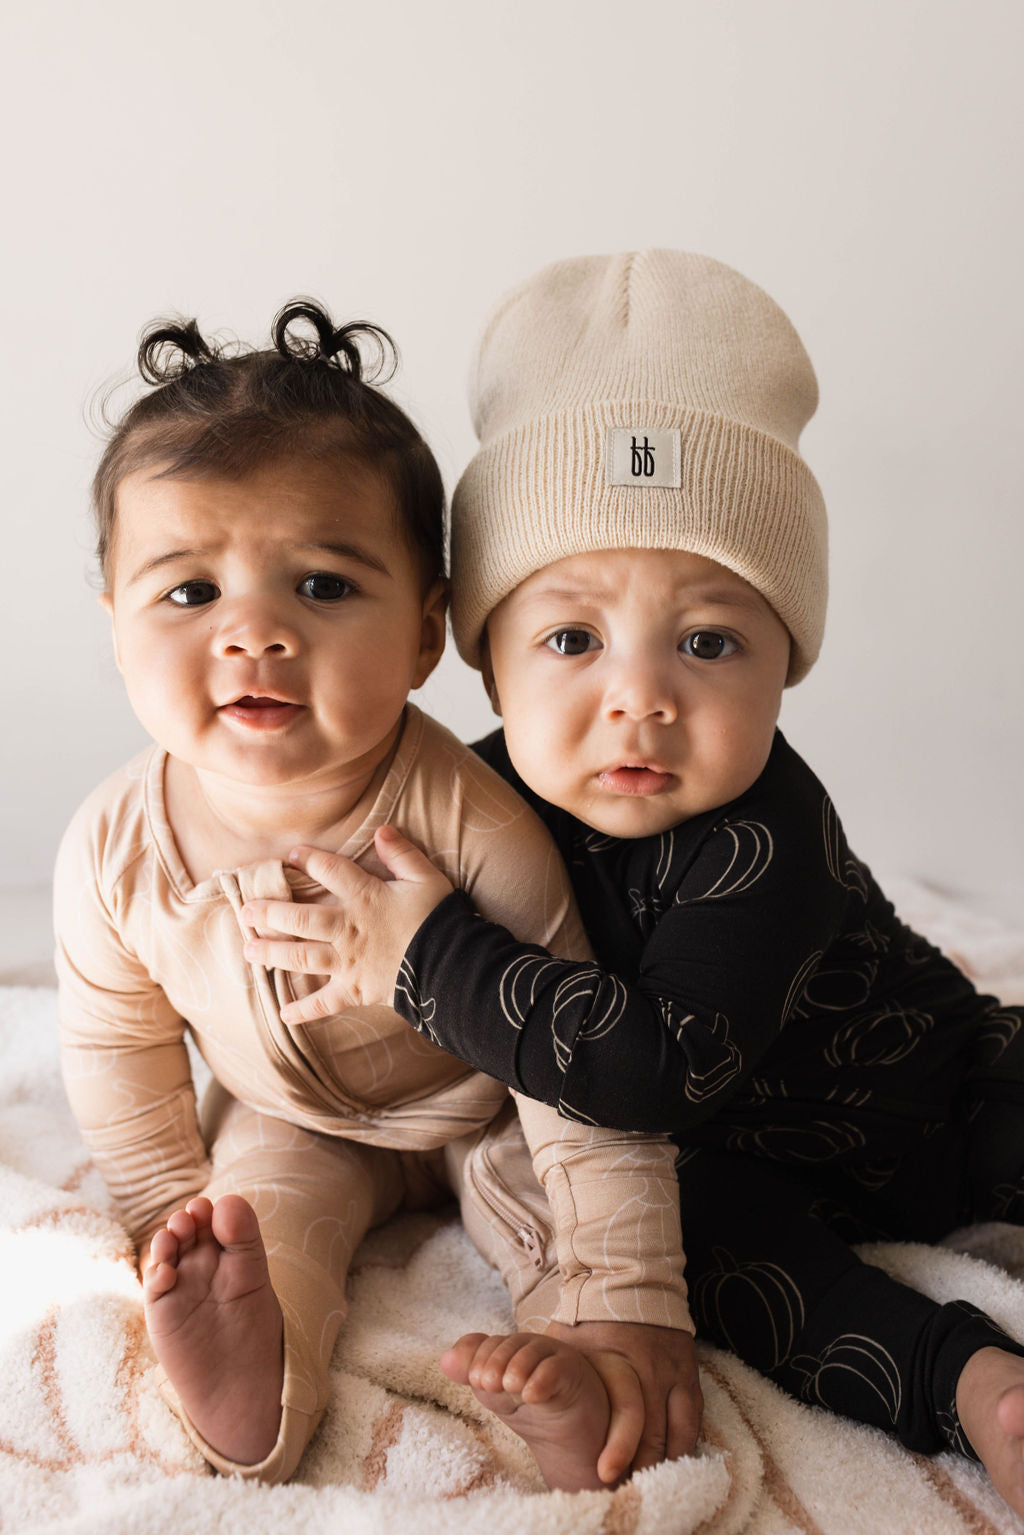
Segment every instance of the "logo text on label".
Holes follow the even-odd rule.
[[[681,433],[677,430],[661,430],[642,427],[608,428],[606,448],[606,478],[609,485],[632,485],[662,487],[679,487],[681,483]]]

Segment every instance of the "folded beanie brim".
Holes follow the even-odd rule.
[[[457,486],[452,505],[453,631],[460,655],[478,667],[482,630],[491,611],[533,572],[571,555],[616,548],[685,550],[717,561],[759,590],[789,630],[793,643],[788,683],[798,682],[815,662],[822,640],[827,582],[827,526],[823,496],[805,461],[786,444],[741,422],[662,402],[597,402],[534,419],[487,443],[471,460]],[[640,424],[649,429],[678,431],[682,442],[679,487],[608,484],[605,448],[608,430]]]

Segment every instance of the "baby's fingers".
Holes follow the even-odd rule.
[[[349,994],[337,980],[333,979],[316,991],[302,998],[281,1007],[281,1020],[290,1027],[312,1023],[324,1018],[336,1016],[348,1007],[357,1004],[358,1000]]]
[[[379,827],[375,834],[375,847],[386,867],[395,878],[415,884],[428,884],[451,886],[445,875],[427,858],[423,851],[392,826],[386,824]]]
[[[375,877],[368,874],[348,858],[315,847],[297,846],[290,851],[288,858],[289,864],[307,873],[328,891],[340,898],[352,897],[363,891],[369,881],[378,883]]]
[[[338,959],[335,950],[330,944],[313,942],[292,942],[280,939],[253,939],[246,942],[243,951],[246,959],[251,963],[261,965],[267,969],[277,969],[292,973],[330,976],[338,967]]]
[[[611,1413],[607,1438],[597,1463],[598,1476],[607,1484],[612,1484],[629,1471],[641,1443],[645,1427],[645,1402],[640,1382],[630,1363],[614,1353],[591,1356],[591,1362],[597,1368],[608,1393]]]
[[[308,903],[253,899],[246,902],[242,909],[243,920],[251,927],[265,933],[285,934],[291,937],[329,943],[336,939],[343,924],[343,916],[338,907]]]

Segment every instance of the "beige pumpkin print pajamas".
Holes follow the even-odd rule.
[[[665,1139],[578,1124],[531,1100],[518,1099],[518,1116],[503,1086],[444,1052],[385,1007],[364,1007],[293,1029],[281,1023],[279,1008],[294,995],[292,977],[247,963],[241,907],[248,898],[311,899],[317,886],[275,860],[223,872],[195,885],[186,872],[163,806],[164,752],[154,746],[107,780],[81,807],[65,837],[58,860],[55,893],[63,1061],[68,1096],[84,1136],[136,1243],[143,1243],[190,1197],[244,1194],[258,1214],[285,1323],[284,1409],[278,1442],[265,1462],[244,1468],[225,1461],[184,1421],[201,1452],[219,1470],[277,1482],[291,1475],[326,1405],[330,1351],[346,1312],[345,1281],[352,1254],[366,1231],[399,1208],[458,1195],[469,1234],[507,1281],[520,1326],[540,1330],[550,1321],[621,1320],[692,1330],[686,1303],[673,1146]],[[381,875],[371,839],[385,820],[427,848],[483,915],[561,957],[583,959],[589,952],[560,858],[542,824],[512,791],[449,732],[410,705],[396,756],[372,810],[341,852]],[[189,1034],[215,1078],[200,1114],[185,1040]],[[184,1419],[170,1382],[162,1390]]]

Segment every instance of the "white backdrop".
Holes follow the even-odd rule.
[[[113,667],[106,623],[89,585],[88,482],[100,446],[86,419],[89,398],[128,368],[141,325],[171,310],[258,341],[283,300],[310,291],[344,317],[375,318],[397,336],[405,362],[395,389],[434,443],[450,486],[473,446],[462,384],[480,318],[504,287],[557,256],[661,244],[701,250],[739,267],[778,299],[799,328],[818,370],[823,403],[803,442],[830,506],[834,591],[823,660],[785,704],[783,727],[830,787],[856,849],[874,865],[1001,901],[1022,889],[1024,728],[1019,662],[1024,534],[1021,512],[1022,16],[1019,0],[664,0],[357,0],[181,0],[169,7],[124,0],[39,0],[5,19],[0,107],[5,158],[3,381],[6,669],[0,885],[46,881],[64,821],[87,790],[142,743]],[[421,699],[457,731],[477,735],[491,723],[479,680],[451,654]]]

